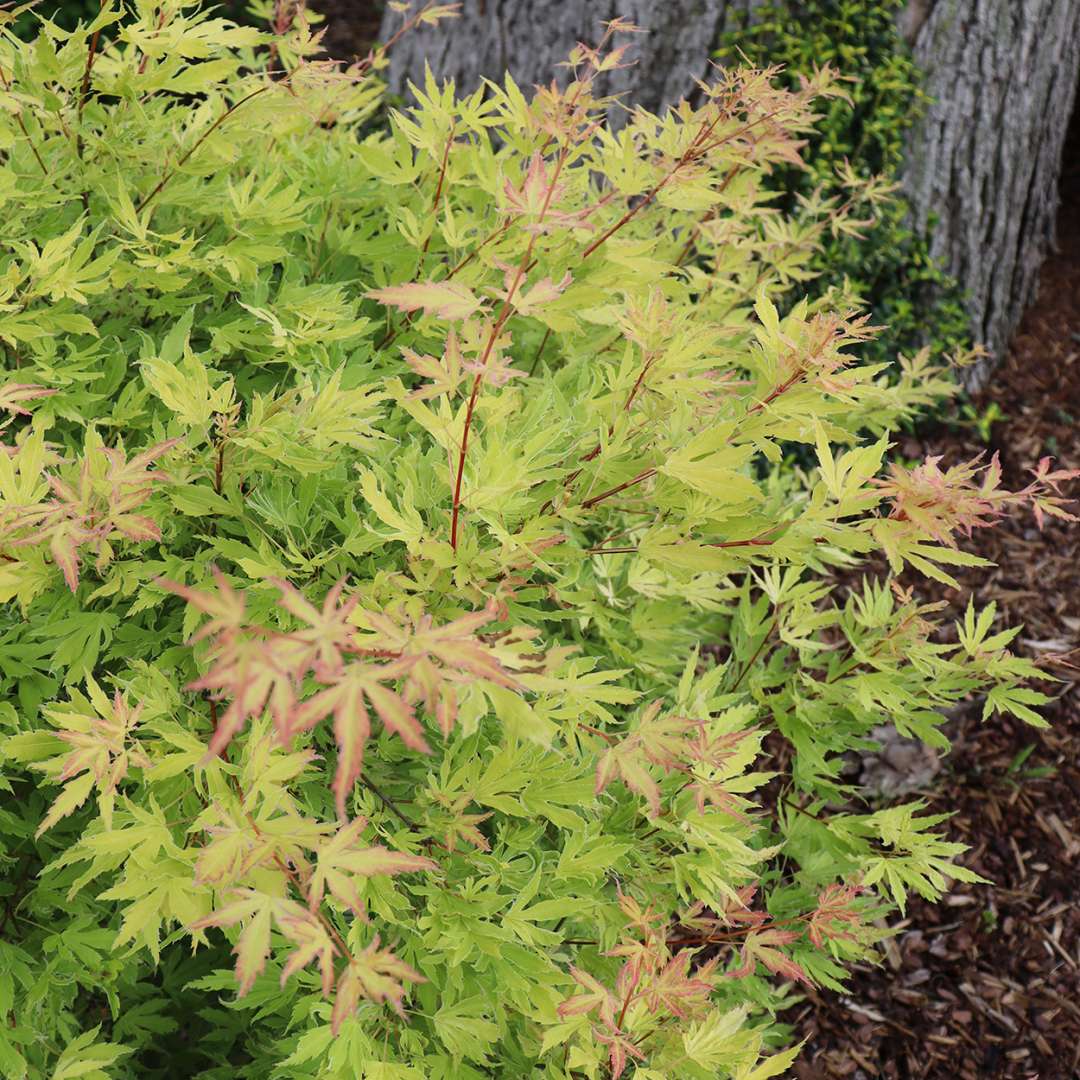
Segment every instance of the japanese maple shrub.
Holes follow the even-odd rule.
[[[918,804],[860,810],[840,770],[881,718],[939,748],[944,709],[970,695],[1038,724],[1030,664],[1011,655],[991,609],[967,614],[951,644],[935,638],[934,610],[891,579],[834,597],[827,572],[876,554],[947,583],[949,566],[977,564],[957,540],[1019,502],[1064,515],[1048,462],[1022,493],[1002,492],[995,464],[884,466],[891,425],[950,390],[927,353],[901,362],[897,375],[849,360],[872,328],[825,297],[779,317],[770,298],[804,278],[823,225],[841,233],[875,201],[874,183],[787,216],[771,208],[765,180],[795,162],[831,73],[782,89],[765,70],[722,74],[690,105],[609,128],[592,76],[620,60],[621,22],[575,53],[565,79],[528,97],[510,80],[459,100],[452,86],[424,85],[411,108],[379,119],[378,53],[344,71],[322,62],[302,11],[276,6],[272,33],[234,26],[202,10],[141,0],[123,12],[108,0],[91,24],[69,33],[43,20],[32,44],[0,42],[0,340],[5,348],[0,466],[0,741],[5,799],[0,815],[0,1073],[7,1077],[765,1077],[783,1073],[796,1054],[771,1018],[799,984],[840,987],[846,962],[871,953],[886,906],[941,893],[956,850]],[[818,456],[813,474],[775,468],[800,443]]]

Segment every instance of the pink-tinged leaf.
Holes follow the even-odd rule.
[[[808,921],[808,937],[815,947],[821,948],[827,940],[856,940],[858,930],[862,923],[859,911],[853,906],[859,895],[866,891],[862,886],[834,884],[825,888],[818,897],[818,905]]]
[[[366,999],[378,1004],[389,1002],[396,1012],[403,1016],[402,1002],[405,991],[403,981],[418,983],[426,981],[419,973],[399,959],[391,950],[380,950],[377,936],[364,951],[351,959],[338,980],[331,1024],[333,1033],[338,1033],[344,1020],[354,1013],[360,1000]]]
[[[518,314],[525,316],[535,316],[544,306],[558,298],[561,294],[572,282],[572,275],[567,271],[564,276],[559,282],[555,282],[549,277],[543,278],[528,290],[519,292],[513,299],[513,304]],[[505,297],[507,293],[502,293],[498,295]]]
[[[426,314],[432,314],[449,321],[464,320],[482,308],[481,302],[467,286],[455,281],[429,282],[408,283],[369,291],[367,297],[406,312],[421,310]]]
[[[129,540],[138,541],[161,540],[161,531],[158,525],[151,519],[142,515],[122,514],[112,518],[111,525]]]
[[[309,885],[309,905],[314,911],[321,902],[326,888],[355,914],[364,917],[363,907],[353,878],[432,870],[437,869],[437,864],[428,858],[392,850],[380,845],[360,846],[359,837],[366,825],[365,818],[358,818],[342,828],[319,849],[317,865]]]
[[[422,400],[436,397],[442,394],[454,394],[462,380],[463,364],[460,346],[456,332],[452,328],[447,336],[445,349],[442,361],[428,355],[420,355],[407,348],[402,348],[402,352],[410,368],[418,375],[431,381],[409,393],[408,397]]]
[[[628,1058],[632,1057],[637,1060],[644,1060],[644,1054],[626,1033],[617,1030],[613,1031],[605,1031],[593,1030],[597,1040],[608,1047],[609,1060],[611,1069],[611,1080],[617,1080],[622,1074],[628,1062]]]
[[[295,617],[307,624],[307,628],[288,634],[289,639],[306,647],[297,651],[293,673],[298,678],[302,673],[302,669],[311,666],[316,677],[322,681],[328,681],[338,676],[343,668],[343,654],[351,648],[355,630],[349,619],[359,600],[355,595],[338,606],[344,586],[344,580],[337,582],[326,595],[320,611],[289,583],[278,579],[271,579],[281,592],[281,605]]]
[[[596,794],[600,794],[611,780],[617,777],[630,789],[644,798],[648,804],[650,816],[655,818],[661,813],[660,787],[648,771],[640,746],[632,736],[621,744],[611,747],[603,754],[598,763],[594,789]]]
[[[213,592],[197,590],[163,578],[156,579],[156,585],[182,598],[202,612],[211,616],[211,620],[200,629],[193,639],[195,641],[231,630],[238,630],[244,626],[245,616],[245,603],[243,594],[233,589],[224,574],[213,566],[212,571],[217,589]]]
[[[16,414],[29,415],[29,410],[22,407],[20,403],[53,395],[58,391],[33,384],[9,383],[0,387],[0,408]]]
[[[770,971],[784,978],[801,982],[808,986],[813,985],[805,970],[777,947],[790,944],[800,937],[799,932],[774,929],[750,931],[744,942],[742,950],[742,965],[738,969],[727,973],[727,977],[738,978],[752,974],[755,968],[756,962],[760,962]]]
[[[232,699],[227,709],[220,719],[208,750],[207,761],[220,754],[248,719],[260,715],[269,708],[279,735],[283,740],[290,733],[296,706],[296,688],[293,677],[288,668],[288,639],[282,636],[262,638],[226,631],[215,641],[216,651],[215,663],[205,675],[189,684],[189,689],[207,691]],[[286,649],[286,657],[281,656],[282,649]]]
[[[280,978],[280,985],[284,986],[287,979],[313,961],[318,960],[324,997],[329,997],[333,988],[334,976],[333,960],[337,954],[337,950],[324,925],[312,912],[293,902],[280,901],[276,914],[276,922],[283,935],[297,946],[284,966]]]
[[[693,950],[682,950],[668,961],[664,967],[653,976],[644,994],[645,1005],[654,1014],[663,1010],[683,1019],[689,1018],[695,1010],[704,1005],[713,989],[713,977],[712,972],[715,962],[702,966],[691,977],[689,973]]]
[[[234,950],[237,957],[236,972],[238,983],[238,996],[243,997],[251,988],[259,974],[264,970],[270,949],[271,914],[269,908],[263,908],[254,915],[241,932]]]
[[[557,1008],[558,1015],[563,1018],[576,1015],[587,1015],[595,1011],[602,1022],[610,1028],[616,1029],[615,1012],[618,1002],[612,992],[586,971],[570,965],[570,974],[584,992],[565,999]]]
[[[424,753],[430,753],[430,748],[423,736],[421,727],[415,718],[413,708],[398,695],[377,683],[371,683],[367,689],[368,698],[386,729],[398,735],[411,749]]]
[[[61,524],[52,534],[50,538],[50,550],[57,565],[62,571],[66,583],[72,593],[76,592],[79,581],[79,561],[77,551],[77,543],[65,526]]]
[[[239,985],[238,996],[242,997],[250,990],[255,980],[264,968],[270,951],[271,914],[275,898],[250,889],[235,890],[238,899],[192,924],[190,929],[197,930],[213,926],[226,927],[241,922],[246,923],[233,950],[237,957],[236,972]]]
[[[334,729],[338,752],[337,766],[332,784],[332,790],[339,819],[347,820],[346,802],[361,772],[366,743],[370,735],[370,719],[359,687],[352,686],[343,691],[334,711]]]
[[[353,663],[348,666],[334,684],[302,704],[295,710],[294,725],[297,730],[305,730],[329,715],[333,715],[335,735],[338,747],[338,763],[333,785],[339,818],[346,819],[346,800],[361,771],[364,750],[371,728],[367,701],[371,703],[387,729],[397,734],[411,748],[423,752],[430,752],[410,707],[391,691],[380,685],[379,679],[394,678],[408,666],[399,663],[380,666],[363,663]]]

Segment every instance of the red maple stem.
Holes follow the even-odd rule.
[[[513,309],[513,300],[525,276],[534,263],[533,256],[539,233],[534,230],[522,259],[518,265],[497,317],[491,328],[478,363],[478,370],[474,378],[464,420],[463,434],[458,456],[451,515],[451,548],[457,550],[463,475],[472,423],[476,404],[490,358],[495,344]],[[537,221],[537,225],[543,221],[549,209],[561,171],[569,155],[569,143],[560,149]]]
[[[703,145],[724,116],[719,110],[712,121],[704,124],[687,149],[680,157],[672,169],[655,184],[635,205],[631,207],[611,226],[585,249],[581,256],[581,262],[585,261],[602,245],[651,203],[665,186],[686,166],[693,163],[705,154],[737,137],[745,134],[754,127],[778,115],[782,110],[778,109],[748,123],[738,130],[708,145]],[[721,186],[720,191],[731,181],[727,180]]]
[[[611,496],[619,493],[655,475],[658,471],[654,466],[642,471],[630,479],[582,502],[581,505],[583,509],[589,509]]]
[[[16,121],[35,159],[44,175],[49,176],[48,169],[31,137],[23,119],[20,108],[14,115]],[[12,85],[1,65],[0,67],[0,79],[6,92],[11,93]]]
[[[425,240],[421,250],[422,255],[427,253],[434,230],[434,226],[443,192],[448,165],[449,154],[453,141],[456,125],[456,118],[451,124],[450,131],[444,148],[436,190],[431,211],[432,231]]]

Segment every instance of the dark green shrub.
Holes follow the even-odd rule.
[[[754,21],[725,36],[717,56],[728,64],[742,57],[759,66],[784,65],[778,81],[795,87],[800,77],[827,63],[852,82],[847,84],[848,97],[829,100],[802,156],[807,168],[778,169],[769,181],[789,210],[816,191],[843,204],[849,197],[843,179],[846,165],[858,177],[895,177],[902,163],[905,140],[925,104],[920,73],[898,31],[895,19],[905,0],[768,0],[755,10]],[[829,288],[849,289],[867,305],[883,332],[860,350],[871,361],[890,361],[899,353],[911,354],[926,344],[937,354],[970,344],[960,288],[929,256],[926,238],[913,232],[905,221],[907,207],[900,197],[880,201],[860,236],[846,234],[826,236],[811,266],[820,274],[808,288],[814,296]]]

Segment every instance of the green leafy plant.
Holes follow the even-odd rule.
[[[792,91],[756,69],[721,75],[701,104],[607,128],[592,78],[619,60],[624,23],[609,23],[600,46],[575,50],[570,83],[525,97],[511,79],[462,99],[428,79],[413,107],[375,125],[381,52],[345,70],[313,60],[319,42],[298,8],[265,33],[195,10],[142,2],[67,33],[45,20],[30,49],[6,34],[0,64],[11,107],[0,113],[0,336],[4,349],[0,470],[0,757],[6,800],[0,812],[0,1072],[9,1077],[718,1077],[755,1080],[782,1073],[796,1055],[772,1017],[800,983],[840,988],[848,961],[871,955],[886,905],[942,892],[958,849],[918,803],[863,813],[841,770],[882,718],[942,749],[943,710],[970,694],[1036,725],[1041,697],[990,609],[964,617],[951,644],[935,637],[934,611],[893,579],[834,594],[827,573],[883,551],[891,565],[950,583],[949,566],[980,564],[958,541],[1018,504],[1067,518],[1058,487],[1069,475],[1042,462],[1024,492],[1001,491],[996,463],[885,468],[889,428],[953,389],[925,350],[898,368],[852,362],[873,331],[826,296],[779,313],[771,299],[804,277],[822,221],[845,230],[850,210],[818,202],[790,215],[773,207],[769,175],[791,163],[836,84],[827,69]],[[811,473],[775,467],[801,445],[817,460]],[[404,25],[448,14],[429,4]]]
[[[870,5],[862,0],[766,0],[724,37],[717,54],[723,62],[783,66],[779,79],[790,86],[825,63],[832,66],[846,81],[847,93],[830,99],[807,143],[800,166],[776,171],[769,182],[790,208],[807,198],[830,197],[847,202],[852,180],[877,176],[893,182],[902,165],[906,138],[926,104],[921,74],[901,36],[896,22],[905,0],[888,0]],[[930,256],[926,238],[910,228],[905,201],[886,186],[871,212],[858,214],[859,228],[848,233],[825,233],[812,265],[817,274],[812,293],[832,287],[869,307],[883,332],[859,349],[871,361],[890,361],[899,353],[911,353],[928,344],[934,354],[969,344],[970,336],[959,287]]]

